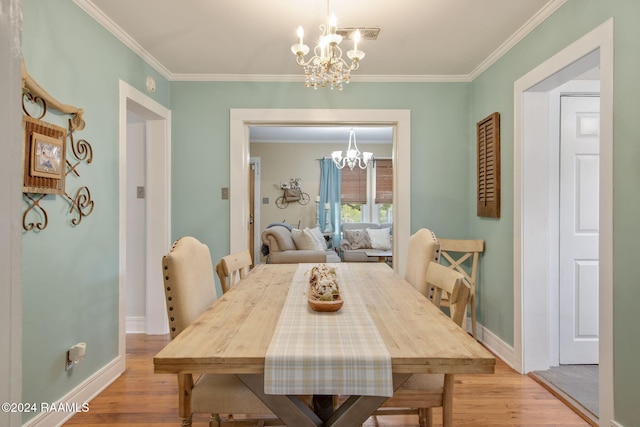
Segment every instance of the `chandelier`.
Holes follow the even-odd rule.
[[[349,142],[345,157],[342,156],[342,151],[333,151],[331,156],[334,162],[339,169],[343,169],[347,165],[352,171],[356,165],[361,169],[365,169],[374,155],[370,152],[361,153],[357,146],[355,131],[351,128],[349,135]]]
[[[303,68],[305,75],[305,86],[315,88],[328,86],[332,89],[343,90],[343,84],[348,84],[351,78],[350,72],[358,69],[360,60],[366,56],[364,52],[358,49],[358,44],[361,38],[360,31],[356,30],[353,34],[354,45],[353,49],[346,53],[351,62],[349,65],[342,57],[342,51],[339,45],[342,40],[342,36],[336,32],[337,28],[337,23],[335,15],[330,13],[330,4],[327,0],[327,15],[328,23],[319,25],[321,33],[318,44],[314,47],[313,56],[306,61],[305,57],[309,51],[309,47],[303,43],[304,31],[301,25],[297,31],[298,43],[291,46],[291,50],[296,56],[296,62]]]

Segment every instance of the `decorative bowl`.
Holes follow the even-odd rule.
[[[344,302],[339,295],[336,300],[330,301],[323,301],[310,298],[308,299],[308,303],[311,308],[315,311],[320,312],[333,312],[337,311],[342,307]]]

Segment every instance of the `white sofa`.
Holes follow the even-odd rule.
[[[380,253],[390,251],[392,246],[393,223],[387,223],[380,224],[374,223],[343,223],[341,227],[342,233],[342,238],[339,246],[341,257],[344,262],[375,262],[379,261],[378,256],[369,256],[365,253]],[[375,249],[371,246],[371,242],[363,241],[357,241],[357,236],[354,241],[354,234],[357,235],[359,231],[363,233],[368,229],[374,230],[389,229],[390,243],[389,249]]]
[[[283,225],[274,225],[265,229],[261,236],[264,248],[266,246],[267,250],[263,250],[263,254],[267,257],[267,262],[275,264],[296,263],[322,263],[326,262],[331,263],[341,261],[337,253],[330,249],[315,250],[307,249],[298,249],[295,243],[291,230],[287,227]]]

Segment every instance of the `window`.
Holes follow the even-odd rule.
[[[373,166],[363,170],[357,167],[352,170],[348,168],[342,169],[341,206],[341,222],[392,222],[393,180],[392,159],[375,159]]]

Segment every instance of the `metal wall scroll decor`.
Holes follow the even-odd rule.
[[[79,225],[83,218],[93,212],[94,204],[88,187],[82,185],[72,195],[68,190],[68,177],[80,178],[79,167],[83,164],[90,164],[93,159],[92,147],[85,139],[74,139],[74,132],[84,129],[85,123],[82,117],[83,110],[57,101],[35,82],[27,72],[23,60],[22,65],[22,80],[23,94],[22,98],[23,118],[23,198],[28,205],[23,215],[22,223],[24,231],[43,231],[48,225],[48,214],[40,202],[49,194],[62,196],[70,205],[68,212],[72,217],[69,223],[73,226]],[[49,107],[69,116],[68,130],[42,120]]]

